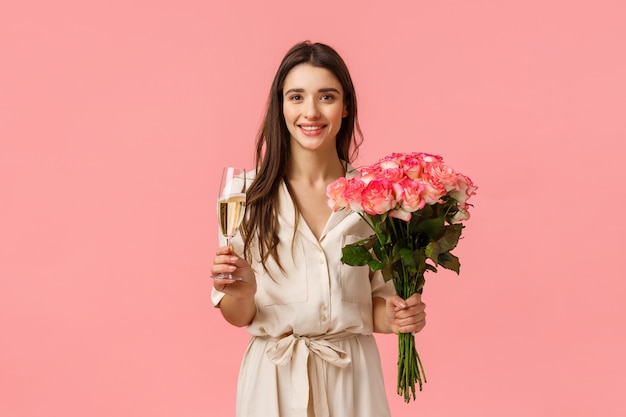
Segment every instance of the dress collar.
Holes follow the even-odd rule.
[[[300,216],[298,224],[298,231],[308,239],[319,244],[330,231],[334,228],[346,217],[353,212],[348,208],[332,212],[328,219],[324,228],[318,240],[304,219]],[[284,180],[283,180],[280,188],[278,201],[279,205],[278,215],[281,223],[281,227],[287,226],[293,228],[295,219],[295,204],[291,196]],[[359,171],[348,164],[345,177],[349,179],[357,175]]]

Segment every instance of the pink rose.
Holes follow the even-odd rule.
[[[362,192],[365,187],[365,183],[361,179],[361,177],[352,177],[348,182],[345,190],[343,195],[351,209],[356,212],[363,212],[362,201]]]
[[[382,214],[391,210],[396,204],[393,185],[389,180],[377,178],[371,181],[364,188],[361,196],[363,210],[370,215]]]
[[[326,192],[327,196],[329,197],[327,203],[331,210],[336,211],[344,208],[348,206],[348,203],[346,199],[343,195],[348,185],[348,181],[345,177],[341,177],[328,185]]]
[[[458,210],[452,218],[450,223],[458,223],[458,222],[467,220],[471,217],[468,210],[469,206],[470,205],[464,204],[458,206]]]
[[[425,206],[426,202],[424,198],[424,192],[425,188],[423,184],[407,178],[406,178],[393,186],[396,191],[396,198],[399,202],[402,209],[408,212],[413,212],[421,209]]]
[[[416,154],[418,158],[419,158],[424,162],[424,166],[426,164],[438,162],[442,162],[443,158],[440,156],[422,152],[420,152]]]
[[[447,192],[444,186],[435,178],[431,175],[426,173],[418,180],[424,187],[424,192],[423,196],[427,204],[431,205],[437,203],[442,203],[441,198],[446,195]]]
[[[434,162],[426,166],[427,172],[435,178],[445,187],[446,191],[449,191],[457,189],[458,178],[457,174],[453,169],[442,162]]]
[[[402,167],[405,172],[405,175],[411,179],[415,179],[422,175],[422,159],[412,154],[404,158],[402,162]]]
[[[402,220],[406,222],[409,222],[412,216],[413,215],[409,212],[401,208],[397,208],[393,210],[391,210],[388,214],[388,216]]]
[[[382,169],[379,164],[374,164],[374,165],[367,167],[360,168],[360,175],[361,181],[362,181],[366,184],[378,177]]]
[[[400,158],[402,154],[392,154],[392,155],[384,158],[379,161],[378,164],[383,170],[398,168],[402,165],[400,163]]]
[[[396,161],[401,165],[402,161],[410,154],[394,152],[389,156],[388,156],[383,159],[392,159]]]
[[[476,193],[477,187],[473,183],[470,178],[462,174],[457,174],[457,189],[449,192],[450,197],[454,198],[458,203],[465,203],[470,197]]]
[[[400,168],[396,167],[397,168],[387,168],[382,170],[379,175],[380,178],[384,178],[390,181],[395,183],[400,181],[405,177],[404,170]]]

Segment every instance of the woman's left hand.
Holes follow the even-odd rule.
[[[397,295],[387,297],[386,302],[385,318],[393,333],[416,333],[422,330],[426,323],[425,319],[426,315],[425,310],[425,305],[421,300],[421,294],[417,293],[405,300]]]

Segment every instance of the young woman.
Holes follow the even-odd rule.
[[[356,153],[360,140],[355,91],[346,65],[336,51],[324,44],[304,42],[294,46],[283,59],[272,84],[265,118],[256,144],[256,169],[247,192],[246,216],[239,237],[233,239],[231,246],[218,248],[211,273],[231,272],[244,279],[239,281],[215,279],[212,299],[226,320],[236,326],[245,326],[252,336],[242,362],[237,389],[237,416],[282,417],[288,416],[381,417],[389,416],[378,350],[372,333],[419,332],[425,325],[425,307],[418,293],[405,301],[396,295],[391,282],[385,283],[380,273],[371,274],[367,266],[353,267],[341,263],[341,249],[344,245],[370,236],[372,231],[359,215],[348,210],[332,212],[327,205],[326,186],[339,177],[351,175],[350,159]]]

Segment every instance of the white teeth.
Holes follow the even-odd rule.
[[[311,131],[318,130],[319,130],[323,127],[321,126],[299,126],[304,130]]]

